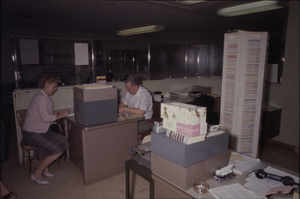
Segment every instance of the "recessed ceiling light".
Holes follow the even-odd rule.
[[[147,33],[151,32],[162,31],[164,30],[164,27],[162,26],[156,25],[152,25],[150,26],[140,27],[136,28],[128,29],[120,31],[119,30],[117,34],[121,36],[127,36],[131,35]]]
[[[283,6],[279,6],[277,1],[267,0],[262,0],[264,1],[260,1],[252,3],[244,4],[237,6],[230,7],[221,9],[217,11],[217,14],[223,16],[229,17],[234,16],[247,14],[259,12],[276,9],[283,8]]]
[[[191,5],[199,3],[206,1],[207,0],[178,0],[180,1],[177,0],[177,2],[184,4]]]

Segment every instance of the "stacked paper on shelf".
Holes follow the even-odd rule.
[[[257,159],[244,155],[234,152],[231,152],[231,157],[230,155],[229,163],[227,164],[232,164],[234,165],[233,172],[237,174],[242,175],[247,172],[249,172],[251,171],[260,164],[261,164],[260,159]]]
[[[193,86],[192,87],[192,91],[195,91],[199,92],[204,95],[209,94],[211,94],[211,87],[207,87],[195,85]]]
[[[92,83],[90,84],[85,84],[79,85],[75,85],[75,87],[82,89],[101,89],[106,88],[110,88],[114,87],[112,85],[108,85],[101,83]]]

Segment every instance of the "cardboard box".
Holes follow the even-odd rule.
[[[97,101],[104,100],[117,99],[117,88],[109,88],[91,89],[83,89],[75,87],[73,89],[73,95],[74,99],[80,100],[80,101],[84,102]]]
[[[163,123],[163,127],[170,130],[181,134],[189,137],[193,137],[206,134],[207,132],[207,123],[201,123],[193,125],[188,125],[178,122],[172,121],[165,119],[164,119]]]
[[[190,134],[192,135],[195,128],[197,128],[198,127],[194,125],[198,125],[201,123],[206,123],[206,107],[197,106],[183,103],[171,102],[167,103],[161,103],[161,118],[163,118],[163,127],[170,130],[177,132],[181,130],[183,125],[184,125],[190,126],[190,130],[186,128],[186,133]],[[199,134],[193,135],[196,136],[200,134],[200,127],[199,130]]]
[[[153,152],[151,152],[151,169],[153,173],[163,178],[181,188],[185,190],[189,189],[193,186],[193,182],[198,181],[204,181],[212,177],[215,173],[215,171],[224,167],[228,165],[229,155],[227,151],[211,158],[192,165],[186,168],[180,166]]]
[[[74,115],[75,121],[84,126],[89,126],[110,122],[117,121],[118,117],[117,108],[117,99],[104,100],[98,101],[83,102],[79,100],[75,99],[74,100]]]
[[[170,138],[166,136],[166,133],[157,134],[152,132],[151,135],[151,151],[165,158],[182,167],[187,167],[200,162],[208,159],[228,151],[228,147],[229,133],[225,131],[222,133],[209,137],[202,141],[188,145]]]
[[[169,121],[174,121],[179,122],[183,124],[189,125],[193,125],[206,122],[206,107],[197,106],[183,103],[173,102],[169,102],[167,103],[161,103],[161,118],[171,120]]]
[[[114,114],[110,112],[97,112],[93,113],[85,114],[79,112],[75,112],[75,116],[74,117],[76,122],[86,127],[86,126],[90,126],[97,125],[105,123],[117,121],[118,117],[118,116],[116,113]]]

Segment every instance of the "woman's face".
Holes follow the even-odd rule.
[[[54,94],[57,90],[57,85],[58,87],[57,83],[54,82],[50,84],[49,84],[47,81],[43,90],[48,96],[50,96],[54,95]]]

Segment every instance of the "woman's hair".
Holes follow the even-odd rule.
[[[135,76],[131,75],[127,75],[129,76],[126,76],[124,82],[125,80],[125,84],[126,83],[130,82],[132,87],[134,87],[136,85],[140,86],[141,83],[139,78]]]
[[[43,76],[38,82],[39,88],[43,89],[45,86],[45,85],[47,81],[50,85],[51,84],[55,82],[56,84],[60,84],[61,82],[61,81],[60,77],[56,76],[48,75]]]

